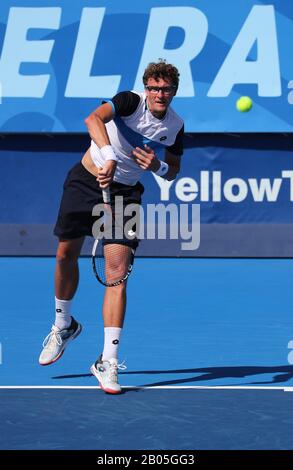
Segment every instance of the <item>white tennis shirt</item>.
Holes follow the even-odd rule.
[[[112,100],[108,101],[112,106],[115,113],[114,119],[106,123],[106,127],[110,142],[118,159],[114,180],[121,183],[134,186],[141,177],[144,170],[139,167],[132,155],[132,150],[136,147],[144,148],[145,143],[155,151],[162,147],[166,148],[175,155],[181,155],[183,152],[183,138],[184,130],[183,121],[170,106],[169,106],[163,119],[159,119],[153,116],[148,108],[145,93],[127,92],[119,92]],[[90,150],[91,156],[96,166],[100,167],[104,165],[104,160],[98,147],[92,139]]]

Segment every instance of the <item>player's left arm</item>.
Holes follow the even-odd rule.
[[[133,150],[132,154],[137,164],[144,170],[149,170],[170,181],[175,179],[180,170],[181,158],[182,153],[183,155],[183,145],[184,127],[183,125],[176,137],[174,144],[170,146],[165,148],[165,162],[161,162],[157,157],[153,149],[146,145],[142,148],[137,147]]]
[[[143,170],[147,170],[159,174],[157,173],[163,163],[157,157],[153,149],[146,145],[142,148],[136,147],[132,153],[134,158],[136,162]],[[176,155],[166,149],[165,151],[165,163],[167,163],[166,170],[165,174],[160,174],[163,178],[171,181],[175,179],[180,169],[181,155]]]

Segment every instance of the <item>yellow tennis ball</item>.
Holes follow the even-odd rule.
[[[236,105],[237,110],[241,112],[246,112],[250,111],[253,105],[253,103],[250,97],[246,96],[242,96],[237,100]]]

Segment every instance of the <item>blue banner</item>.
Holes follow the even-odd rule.
[[[204,146],[203,141],[194,136],[186,139],[189,144],[184,153],[181,172],[177,179],[173,181],[168,181],[151,174],[145,175],[147,192],[145,202],[154,204],[160,202],[167,204],[200,204],[201,224],[227,224],[231,223],[238,224],[257,223],[262,224],[283,223],[293,223],[293,190],[292,145],[282,149],[268,148],[275,145],[273,140],[265,145],[258,144],[260,148],[256,148],[253,139],[246,138],[246,147],[237,147],[244,144],[236,136],[222,139],[207,139]],[[218,143],[214,148],[213,143]]]
[[[84,118],[105,98],[110,98],[119,91],[131,89],[142,91],[142,72],[148,63],[163,58],[177,66],[181,74],[180,88],[173,102],[174,108],[184,118],[187,132],[293,132],[293,57],[291,51],[293,35],[293,3],[285,0],[260,1],[250,0],[200,0],[196,1],[152,0],[146,2],[111,0],[100,2],[93,0],[68,2],[64,0],[2,0],[0,6],[0,96],[0,128],[2,132],[85,132]],[[235,105],[238,98],[244,95],[252,97],[253,109],[247,113],[238,112]]]
[[[187,135],[184,142],[185,150],[182,159],[181,171],[176,180],[168,181],[147,171],[142,180],[145,190],[143,199],[144,209],[148,204],[185,205],[199,204],[202,224],[253,224],[293,224],[293,179],[292,158],[293,144],[290,138],[285,136],[265,136],[256,138],[252,136],[195,136]],[[88,136],[60,136],[53,138],[42,136],[16,140],[13,136],[3,139],[2,150],[0,148],[0,172],[1,176],[0,195],[0,224],[16,223],[53,224],[56,219],[64,180],[69,169],[80,160],[89,143]]]
[[[293,144],[290,136],[275,134],[269,135],[192,135],[185,135],[185,149],[180,173],[175,181],[167,181],[146,171],[142,180],[145,187],[142,206],[145,231],[139,254],[146,256],[292,256],[293,222],[293,181],[292,158]],[[17,140],[13,135],[2,138],[0,153],[0,255],[54,255],[57,241],[53,234],[53,227],[56,220],[65,177],[70,168],[80,160],[89,143],[89,137],[85,135],[60,135],[24,135]],[[153,238],[147,234],[160,225],[175,233],[175,238],[158,239],[158,229]],[[92,238],[88,238],[85,254],[90,253]],[[182,243],[188,243],[188,251],[182,248]],[[191,223],[192,230],[187,229],[186,222]]]

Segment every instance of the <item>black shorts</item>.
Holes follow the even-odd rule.
[[[68,240],[86,236],[92,236],[93,225],[98,218],[92,215],[93,207],[98,204],[103,204],[102,192],[96,179],[96,177],[86,170],[80,161],[69,172],[63,186],[63,194],[56,224],[54,230],[54,234],[62,240]],[[113,205],[116,196],[123,196],[123,207],[129,204],[141,204],[141,196],[144,192],[144,188],[142,184],[138,182],[134,186],[126,185],[116,182],[110,184],[111,205]],[[139,240],[136,237],[132,239],[126,238],[117,240],[113,238],[110,242],[108,239],[107,243],[121,243],[136,248]],[[123,223],[128,221],[124,218]]]

